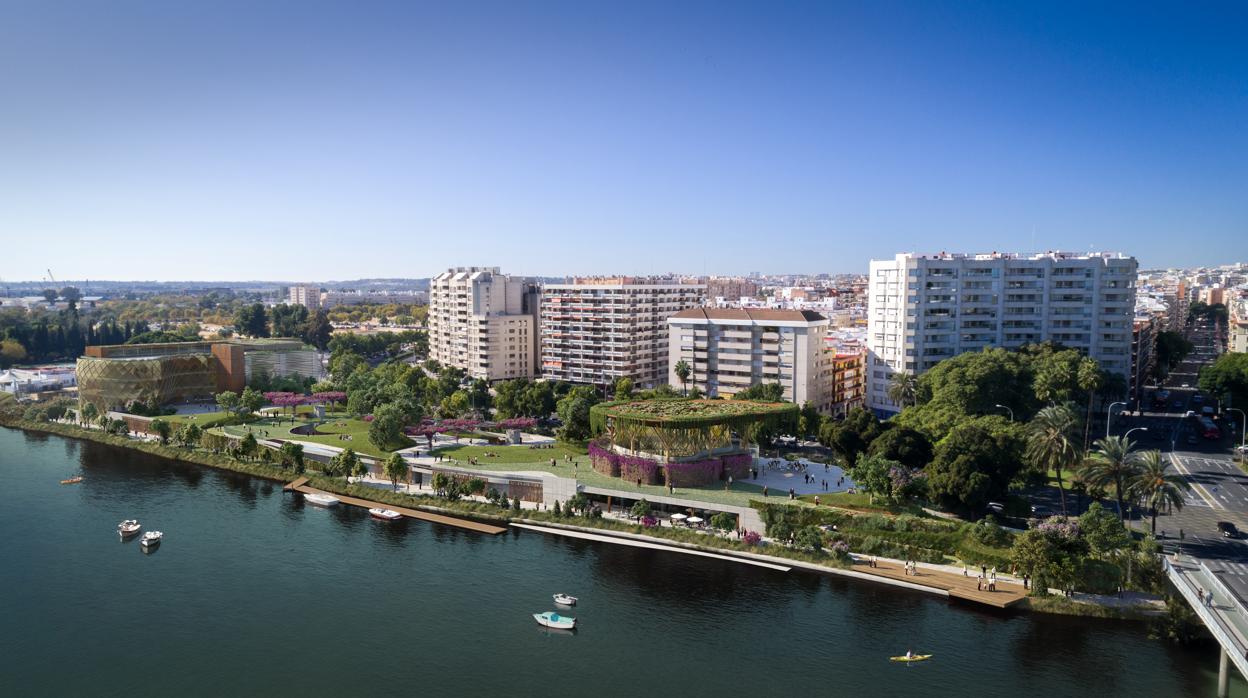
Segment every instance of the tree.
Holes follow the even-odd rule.
[[[834,450],[841,458],[846,468],[852,470],[860,454],[866,451],[873,441],[891,426],[882,422],[870,412],[862,408],[853,408],[842,421],[824,420],[820,428],[819,437],[820,443]]]
[[[631,378],[625,377],[620,377],[615,382],[613,386],[613,400],[627,400],[633,398],[634,387],[634,383]]]
[[[798,546],[809,550],[814,553],[818,553],[822,550],[823,536],[821,531],[816,526],[806,526],[797,531],[794,541]]]
[[[1179,365],[1186,356],[1193,350],[1194,346],[1191,342],[1184,338],[1181,333],[1172,331],[1162,331],[1157,334],[1155,341],[1155,350],[1156,362],[1154,370],[1155,378],[1164,379],[1175,368]]]
[[[1248,406],[1248,353],[1225,353],[1201,370],[1199,378],[1199,386],[1207,395],[1216,397],[1232,405],[1242,407]]]
[[[734,530],[737,525],[736,515],[727,512],[718,512],[710,517],[709,524],[712,528],[726,532]]]
[[[1184,505],[1184,495],[1190,488],[1190,484],[1181,476],[1167,473],[1167,465],[1158,450],[1150,450],[1138,454],[1137,460],[1139,469],[1128,489],[1132,497],[1140,500],[1150,508],[1152,533],[1156,534],[1156,522],[1159,509],[1165,507],[1180,511]]]
[[[27,358],[27,352],[26,347],[16,340],[10,339],[6,339],[0,342],[0,368],[7,368],[23,361]]]
[[[1017,536],[1011,550],[1010,557],[1017,574],[1030,576],[1033,595],[1046,596],[1050,587],[1068,588],[1073,585],[1079,568],[1079,543],[1068,527],[1042,524]]]
[[[801,407],[799,412],[798,429],[799,434],[807,437],[818,434],[822,423],[822,418],[818,412],[814,404],[808,400]]]
[[[1011,481],[1021,468],[1022,440],[1019,425],[1008,423],[1003,417],[992,416],[974,419],[955,427],[936,446],[933,462],[925,469],[930,495],[944,507],[967,512],[981,511],[989,501],[998,500],[1004,497]]]
[[[200,427],[193,422],[187,422],[178,429],[176,436],[178,443],[184,447],[192,447],[198,444],[202,434]]]
[[[469,400],[472,410],[484,416],[488,416],[492,406],[492,398],[488,381],[478,378],[473,381],[468,392]]]
[[[362,478],[368,475],[370,471],[367,464],[351,449],[347,449],[351,456],[347,463],[347,468],[346,472],[349,477]]]
[[[1051,405],[1040,410],[1028,425],[1028,431],[1025,458],[1030,465],[1045,473],[1050,469],[1055,472],[1059,493],[1062,515],[1066,516],[1065,490],[1062,477],[1063,469],[1073,466],[1078,461],[1079,451],[1072,439],[1078,425],[1078,419],[1073,409],[1067,405]]]
[[[641,499],[632,506],[630,510],[630,516],[635,519],[641,519],[649,515],[652,509],[651,505],[646,499]]]
[[[238,333],[258,338],[269,337],[269,332],[267,311],[262,303],[255,303],[251,305],[245,305],[240,308],[234,318],[235,329]]]
[[[687,384],[692,372],[690,365],[686,360],[680,358],[674,367],[674,372],[678,379],[682,384],[682,392],[687,393]]]
[[[385,462],[383,470],[385,476],[391,480],[393,488],[397,491],[397,485],[399,481],[407,478],[409,470],[407,464],[403,458],[399,453],[392,453]]]
[[[59,291],[59,295],[62,300],[66,301],[70,308],[74,308],[81,299],[82,295],[79,289],[73,286],[66,286]]]
[[[461,390],[457,390],[450,395],[444,398],[439,406],[439,414],[445,418],[457,418],[466,413],[470,406],[470,401],[468,393]]]
[[[1135,458],[1130,454],[1135,443],[1118,436],[1111,436],[1094,442],[1095,451],[1085,460],[1081,473],[1082,477],[1090,486],[1108,488],[1111,484],[1114,488],[1120,520],[1125,520],[1124,498],[1127,493],[1126,488],[1140,472]]]
[[[371,444],[384,451],[391,451],[402,447],[405,442],[402,432],[405,422],[401,409],[394,404],[382,404],[373,412],[373,419],[369,426],[368,438]]]
[[[891,475],[894,469],[902,467],[900,463],[875,455],[860,459],[853,471],[854,482],[865,492],[869,494],[873,503],[877,497],[890,502],[893,498],[893,481]]]
[[[1102,385],[1104,374],[1095,360],[1087,358],[1081,361],[1077,370],[1076,380],[1079,388],[1087,394],[1087,411],[1085,412],[1084,427],[1083,450],[1088,451],[1090,437],[1091,415],[1094,396]]]
[[[869,456],[880,456],[891,461],[895,461],[912,469],[922,469],[930,463],[933,457],[933,445],[921,432],[905,427],[896,427],[886,430],[872,441],[866,451]]]
[[[57,300],[59,293],[54,289],[49,288],[43,290],[42,294],[48,304],[54,303]]]
[[[239,398],[239,406],[242,411],[249,415],[255,413],[263,407],[265,400],[262,393],[250,387],[246,387]]]
[[[87,402],[82,408],[80,412],[82,421],[87,424],[93,423],[99,416],[98,410],[94,404]]]
[[[566,441],[583,441],[591,437],[589,416],[591,407],[599,402],[597,392],[592,386],[579,386],[574,388],[557,403],[557,411],[563,424],[559,432],[559,439]]]
[[[733,395],[733,400],[751,400],[765,402],[779,402],[783,401],[784,387],[778,382],[762,383],[755,384]]]
[[[1029,419],[1039,405],[1033,390],[1034,364],[1045,348],[1029,352],[1012,352],[1000,347],[976,352],[968,352],[942,361],[919,376],[914,405],[905,409],[892,422],[923,432],[934,443],[941,441],[954,427],[985,414],[1001,414],[998,404],[1008,406],[1019,421]]]
[[[239,453],[246,458],[250,458],[254,456],[259,448],[259,445],[253,433],[248,431],[240,441],[240,446]]]
[[[333,332],[333,328],[325,309],[319,309],[308,318],[303,328],[303,340],[307,343],[322,351],[326,350]]]
[[[293,465],[297,473],[303,473],[305,466],[303,448],[302,444],[288,441],[282,444],[279,449],[279,459],[283,467],[289,467]]]
[[[1093,502],[1078,519],[1079,532],[1093,555],[1103,559],[1110,557],[1128,546],[1131,542],[1130,535],[1120,519],[1111,512],[1101,506],[1100,502]]]
[[[890,400],[902,408],[908,405],[916,404],[918,389],[918,379],[913,372],[899,371],[891,375],[887,389],[887,395]]]
[[[167,444],[173,431],[171,424],[163,419],[157,419],[152,421],[150,426],[157,434],[162,445]]]
[[[235,414],[239,411],[240,399],[238,394],[232,391],[223,391],[215,395],[215,402],[222,411]]]

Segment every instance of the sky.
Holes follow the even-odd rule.
[[[190,2],[0,1],[0,280],[39,280],[50,267],[58,279],[322,280],[430,276],[451,266],[490,265],[516,274],[865,272],[869,261],[901,252],[1111,250],[1134,254],[1145,268],[1248,262],[1248,3],[916,2],[413,2],[287,0]]]

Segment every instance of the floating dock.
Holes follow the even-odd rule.
[[[333,496],[345,504],[366,508],[378,508],[394,510],[406,517],[421,520],[492,535],[499,535],[506,531],[506,528],[490,524],[464,519],[372,501],[317,489],[306,485],[308,478],[304,477],[285,485],[284,490],[308,494],[325,494]]]

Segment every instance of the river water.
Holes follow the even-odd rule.
[[[280,485],[110,447],[0,428],[0,474],[4,487],[0,515],[0,695],[182,696],[411,694],[415,695],[670,696],[687,695],[968,696],[1213,696],[1217,663],[1213,649],[1187,650],[1149,639],[1144,624],[992,612],[890,587],[796,572],[784,573],[697,557],[550,537],[530,531],[487,537],[419,522],[381,523],[356,508],[317,509],[281,492]],[[529,614],[553,609],[549,594],[561,591],[580,596],[576,635],[542,630]],[[166,533],[163,545],[151,555],[117,538],[115,524],[126,517]],[[908,649],[936,655],[930,662],[906,666],[887,659]],[[63,487],[58,480],[82,472],[84,483]]]

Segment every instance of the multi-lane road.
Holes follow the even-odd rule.
[[[1181,544],[1183,553],[1198,557],[1244,599],[1248,601],[1248,539],[1227,539],[1217,528],[1218,522],[1227,521],[1248,533],[1248,477],[1238,463],[1240,456],[1233,450],[1242,441],[1238,413],[1223,413],[1221,439],[1206,439],[1199,432],[1199,421],[1186,415],[1189,410],[1198,413],[1206,406],[1221,407],[1215,399],[1199,395],[1197,384],[1200,367],[1214,359],[1222,348],[1220,341],[1209,328],[1200,327],[1188,334],[1196,349],[1169,377],[1165,386],[1171,393],[1164,409],[1143,412],[1137,416],[1115,416],[1112,423],[1114,433],[1121,434],[1132,427],[1147,426],[1149,432],[1137,432],[1131,436],[1140,448],[1157,448],[1167,452],[1174,466],[1192,485],[1183,510],[1158,518],[1158,533],[1166,532],[1160,543],[1170,552]]]

